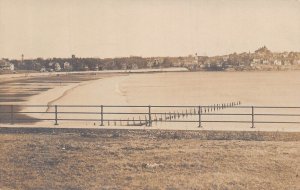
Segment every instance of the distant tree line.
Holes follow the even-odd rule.
[[[61,69],[62,70],[66,69],[64,64],[68,62],[73,71],[97,70],[111,70],[132,69],[136,69],[149,68],[148,64],[149,60],[145,58],[139,57],[124,57],[122,58],[108,58],[104,59],[96,58],[57,58],[45,59],[41,58],[33,59],[27,59],[22,62],[21,60],[11,60],[9,61],[15,65],[16,70],[34,70],[39,71],[44,68],[45,70],[54,69],[54,65],[58,63]],[[154,65],[150,67],[164,67],[164,63],[159,65]]]
[[[54,71],[76,71],[99,70],[129,70],[151,68],[181,67],[185,67],[191,70],[196,70],[219,71],[230,69],[240,70],[249,69],[256,69],[261,65],[265,65],[274,67],[292,65],[300,65],[300,52],[293,52],[273,53],[264,46],[253,52],[255,53],[246,52],[238,54],[234,53],[228,55],[207,57],[209,56],[197,56],[197,54],[184,57],[156,57],[146,58],[137,56],[114,58],[78,58],[74,56],[71,58],[57,58],[45,59],[41,58],[33,59],[27,59],[22,62],[21,60],[7,60],[14,64],[16,70]]]

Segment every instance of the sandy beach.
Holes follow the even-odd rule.
[[[198,105],[210,105],[241,101],[243,105],[272,106],[295,106],[300,105],[297,94],[300,94],[300,82],[297,76],[300,72],[236,72],[232,73],[214,72],[166,72],[162,73],[137,73],[119,74],[115,73],[108,74],[90,75],[89,80],[83,81],[79,80],[74,83],[57,83],[49,89],[31,96],[19,104],[28,105],[77,105],[98,106],[94,107],[77,108],[73,107],[60,107],[59,112],[95,112],[95,114],[79,114],[75,115],[76,118],[91,119],[95,121],[76,122],[72,121],[60,121],[60,127],[85,127],[90,128],[99,127],[100,111],[100,105],[189,105],[193,106]],[[257,124],[255,128],[250,128],[250,124],[230,123],[203,123],[204,128],[197,128],[198,123],[167,123],[153,122],[153,129],[203,130],[242,130],[257,131],[261,130],[268,131],[299,131],[299,126],[295,124],[284,125],[282,124]],[[23,111],[46,111],[50,114],[40,114],[32,113],[26,114],[30,117],[43,118],[43,119],[54,118],[53,107],[26,107]],[[243,120],[248,121],[252,119],[248,116],[204,116],[202,120]],[[110,115],[105,119],[136,119],[134,120],[144,119],[144,116],[132,115]],[[251,113],[250,109],[231,109],[227,108],[217,113]],[[101,127],[116,128],[137,128],[137,126],[120,126],[127,123],[107,123]],[[147,108],[123,108],[121,112],[147,112]],[[153,110],[159,112],[185,112],[185,109],[176,109],[164,108]],[[33,124],[36,126],[53,126],[53,121],[44,121]],[[74,114],[64,114],[57,117],[60,119],[70,119],[74,118]],[[257,116],[258,120],[272,119],[272,121],[281,121],[281,118],[269,118]],[[281,112],[272,111],[275,113],[291,113],[300,110],[281,110]],[[198,120],[197,116],[191,116],[182,118],[186,120]],[[106,108],[105,112],[120,112],[120,110],[110,108]],[[257,113],[263,113],[271,110],[257,110]],[[298,118],[289,118],[289,121],[297,121]],[[161,115],[155,115],[155,117],[164,117]]]

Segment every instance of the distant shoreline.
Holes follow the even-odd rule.
[[[231,73],[240,72],[244,73],[249,72],[260,72],[258,73],[267,72],[265,73],[274,72],[299,72],[300,70],[300,69],[296,69],[268,70],[190,70],[184,67],[169,67],[171,68],[150,69],[146,69],[126,70],[110,70],[90,71],[81,71],[61,72],[35,72],[17,73],[11,74],[13,73],[6,74],[8,73],[0,73],[0,82],[2,82],[8,79],[18,79],[24,77],[28,78],[31,77],[47,76],[62,75],[83,74],[103,74],[124,73],[149,73],[170,72],[220,72],[227,72]]]
[[[29,73],[25,73],[5,74],[0,74],[0,79],[1,81],[14,79],[18,79],[23,77],[27,78],[30,77],[49,76],[59,75],[86,74],[103,74],[122,73],[148,73],[167,72],[188,72],[190,71],[186,68],[182,67],[170,67],[170,68],[151,69],[147,69],[127,70],[111,70],[91,71],[84,71],[64,72],[43,72],[33,73],[35,72]]]

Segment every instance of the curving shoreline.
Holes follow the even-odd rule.
[[[24,107],[21,111],[28,112],[53,112],[54,108],[49,105],[97,105],[104,104],[104,102],[108,102],[113,103],[112,101],[118,101],[121,105],[126,104],[126,99],[122,95],[117,92],[116,87],[127,75],[116,75],[114,76],[112,75],[108,77],[104,77],[94,80],[85,81],[78,83],[65,86],[58,86],[34,96],[30,97],[26,103],[26,105],[45,105],[45,107]],[[25,115],[32,117],[46,118],[49,116],[46,114],[35,114],[29,113]],[[42,121],[44,122],[38,122],[36,125],[46,124],[48,127],[48,122]],[[93,89],[101,88],[101,90],[107,92],[98,94],[101,92]],[[65,108],[60,108],[60,111],[71,111]],[[78,111],[84,111],[82,107],[76,111]]]
[[[52,105],[57,101],[66,96],[73,90],[74,90],[74,89],[86,84],[85,81],[84,83],[80,83],[75,86],[71,86],[71,88],[64,90],[64,92],[58,97],[48,102],[47,105],[48,107],[46,111],[47,113],[49,110],[51,105]]]
[[[55,88],[40,93],[40,94],[30,97],[31,100],[26,102],[27,105],[31,104],[36,105],[63,105],[58,107],[58,112],[86,112],[82,114],[70,113],[58,114],[58,119],[66,119],[59,122],[61,127],[91,127],[99,125],[100,115],[100,105],[205,105],[211,105],[215,103],[234,101],[238,96],[244,105],[252,105],[257,103],[257,105],[293,105],[298,102],[298,97],[296,92],[300,91],[299,79],[295,80],[298,73],[288,73],[288,79],[286,74],[282,73],[276,73],[269,75],[250,73],[237,73],[233,74],[217,73],[159,73],[151,74],[145,73],[143,74],[134,74],[130,75],[114,74],[103,76],[94,80],[85,81],[59,86],[61,81],[54,78],[56,84]],[[260,130],[295,131],[299,131],[299,127],[292,125],[286,126],[264,125],[257,125],[255,129],[250,129],[247,124],[227,124],[217,125],[205,124],[204,130],[248,130],[255,131]],[[198,130],[196,125],[190,125],[186,123],[170,123],[153,126],[152,129]],[[44,122],[38,124],[46,126],[53,126],[54,112],[54,108],[45,107],[30,108],[30,111],[45,111],[47,108],[48,114],[40,114],[37,118],[46,119],[46,116],[53,120],[48,125]],[[103,112],[147,112],[144,107],[139,109],[131,108],[122,109],[118,108],[112,109],[107,106]],[[140,120],[138,115],[130,115],[126,114],[117,116],[113,114],[105,115],[106,120],[111,119],[125,119]],[[225,119],[232,119],[249,120],[248,116],[242,116],[238,118],[232,118],[227,115]],[[155,111],[164,112],[170,112],[177,111],[181,112],[187,110],[165,110],[161,109]],[[65,105],[86,105],[89,107],[62,107]],[[110,125],[106,121],[105,125],[111,128],[113,124],[124,129],[124,126],[119,126],[111,122]],[[217,116],[209,118],[205,116],[204,120],[211,119],[218,120]],[[79,122],[70,121],[71,119],[83,119]],[[281,118],[272,118],[272,121],[279,121]],[[269,120],[263,116],[256,119]],[[230,110],[224,110],[225,113],[231,113]],[[41,81],[43,86],[49,86]],[[285,98],[288,92],[290,98]],[[33,118],[37,114],[30,114]],[[289,113],[287,109],[283,113]],[[267,84],[270,88],[265,88]],[[272,94],[272,99],[265,97],[270,97]],[[277,104],[279,99],[281,104]],[[288,121],[292,121],[291,117]]]

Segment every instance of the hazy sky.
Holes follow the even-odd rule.
[[[192,54],[196,52],[200,55],[220,55],[235,52],[254,51],[259,47],[265,45],[273,51],[300,51],[300,0],[106,0],[0,0],[0,57],[13,58],[20,58],[22,52],[26,58],[45,57],[70,57],[72,53],[79,57],[110,57],[135,55],[140,56],[175,56]]]

